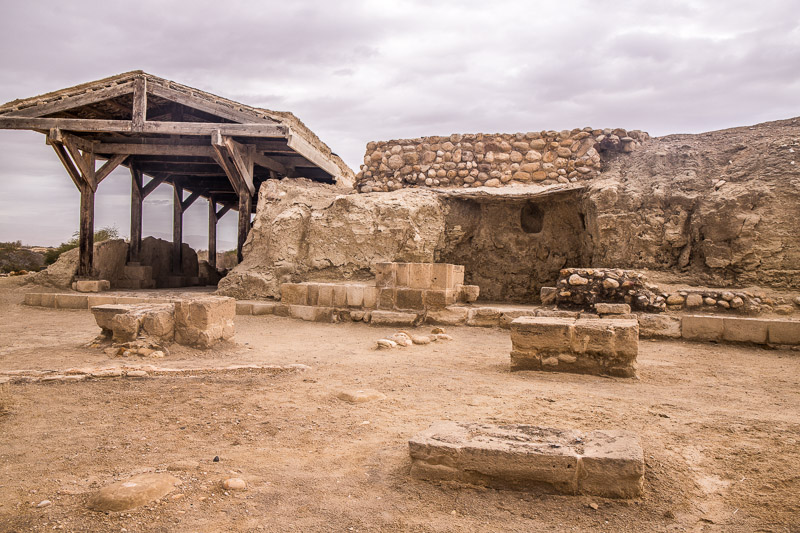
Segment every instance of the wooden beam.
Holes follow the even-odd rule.
[[[101,101],[110,99],[133,92],[134,88],[133,82],[129,82],[73,96],[67,96],[55,101],[41,103],[34,106],[25,108],[8,113],[8,116],[19,117],[38,117],[92,104]]]
[[[243,247],[246,241],[250,228],[252,204],[252,196],[247,193],[250,191],[242,191],[239,195],[239,205],[237,251],[237,260],[240,264],[243,259]]]
[[[140,131],[135,131],[133,121],[119,120],[89,119],[55,118],[31,118],[2,115],[0,119],[0,129],[11,129],[48,130],[54,128],[69,131],[89,132],[162,134],[171,135],[207,136],[218,130],[224,135],[260,138],[284,138],[288,130],[287,126],[255,123],[238,124],[182,122],[157,122],[149,121],[145,122]]]
[[[83,181],[79,171],[75,167],[62,143],[54,142],[51,145],[68,173],[68,174],[78,189],[81,190],[83,186]]]
[[[186,199],[181,201],[181,208],[183,212],[189,207],[201,196],[201,192],[197,191],[193,191]]]
[[[147,107],[147,79],[143,76],[139,76],[134,80],[133,91],[133,100],[132,115],[133,131],[139,132],[143,130],[146,121]]]
[[[213,115],[240,123],[251,123],[274,124],[274,119],[260,117],[250,112],[237,110],[237,109],[223,103],[209,101],[197,96],[159,85],[150,83],[148,91],[152,94],[160,97],[183,105],[187,107],[200,110]]]
[[[114,155],[96,171],[95,178],[97,186],[118,166],[123,163],[123,162],[128,156],[119,154],[121,155]]]
[[[288,171],[287,167],[276,160],[261,153],[255,152],[252,157],[253,163],[268,169],[279,173],[283,175],[287,175]]]
[[[217,264],[216,257],[217,233],[217,225],[219,218],[217,217],[216,202],[212,195],[208,201],[209,210],[208,215],[208,259],[209,265],[215,269]]]
[[[173,242],[172,257],[173,261],[172,268],[173,274],[180,275],[182,270],[182,223],[183,215],[182,202],[183,188],[177,183],[173,183]]]
[[[287,145],[296,152],[304,157],[312,163],[326,172],[336,179],[340,178],[342,173],[338,166],[332,162],[329,158],[322,154],[319,150],[289,128]]]
[[[139,262],[140,258],[142,233],[142,208],[144,196],[143,195],[143,176],[141,171],[137,169],[136,165],[131,162],[130,169],[132,181],[131,192],[131,215],[130,219],[131,225],[129,254],[130,262]]]
[[[146,184],[142,189],[142,198],[146,198],[152,191],[168,178],[165,176],[160,176],[158,177],[152,177],[151,181]]]
[[[253,161],[251,155],[251,151],[240,144],[227,137],[223,137],[223,141],[227,148],[229,156],[236,167],[243,182],[252,196],[255,191],[253,181]]]
[[[80,210],[79,241],[79,264],[77,274],[78,277],[89,278],[93,276],[94,210],[95,190],[87,183],[83,183],[80,189],[81,193]]]
[[[226,204],[222,206],[220,210],[216,212],[216,216],[217,220],[220,220],[231,208],[231,206]]]
[[[88,176],[94,174],[94,169],[90,168],[89,162],[85,156],[86,152],[81,152],[69,136],[64,136],[63,143],[67,150],[71,156],[73,161],[79,169],[83,179],[85,181],[96,190],[96,185],[88,180]]]

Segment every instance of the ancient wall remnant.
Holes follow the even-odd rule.
[[[360,192],[391,191],[407,187],[498,187],[512,182],[549,184],[583,181],[595,177],[600,169],[602,152],[611,151],[631,152],[649,138],[648,134],[639,130],[609,129],[601,130],[588,127],[581,129],[505,134],[454,134],[448,137],[429,137],[368,143],[364,163],[356,177],[356,187]]]

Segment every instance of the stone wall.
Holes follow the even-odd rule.
[[[591,179],[596,176],[601,166],[601,153],[610,151],[631,152],[649,138],[648,134],[638,130],[610,129],[600,130],[587,127],[582,129],[505,134],[454,134],[448,137],[429,137],[368,143],[364,163],[356,177],[356,188],[361,192],[390,191],[408,187],[498,187],[512,182],[550,184],[576,182]]]
[[[645,277],[642,273],[630,270],[590,268],[568,268],[560,271],[556,287],[552,292],[553,300],[561,307],[590,309],[597,303],[624,303],[639,311],[660,312],[666,309],[665,297],[653,293],[659,289],[647,283]],[[551,303],[548,298],[543,289],[542,302]]]

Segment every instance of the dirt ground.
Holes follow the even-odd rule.
[[[800,531],[800,352],[753,347],[642,340],[639,350],[640,380],[535,372],[508,372],[510,340],[506,330],[461,327],[447,328],[455,340],[388,351],[373,351],[374,341],[394,330],[359,324],[319,324],[268,316],[238,316],[236,343],[204,352],[176,348],[168,358],[140,363],[186,367],[248,363],[309,365],[307,372],[201,372],[156,377],[5,385],[12,402],[10,413],[0,416],[0,531],[346,531],[462,532],[467,531]],[[530,492],[499,491],[454,484],[435,484],[409,478],[408,438],[438,419],[522,423],[578,429],[624,428],[640,434],[646,458],[645,495],[632,501]],[[20,292],[0,289],[0,371],[119,365],[132,361],[108,358],[102,350],[85,346],[99,331],[89,312],[23,307]],[[112,481],[176,465],[183,469],[171,472],[184,482],[173,494],[152,505],[121,513],[98,513],[85,509],[88,495]],[[338,391],[377,388],[387,399],[354,405],[335,398]],[[242,477],[249,483],[248,491],[224,493],[219,482],[227,477]],[[36,508],[46,498],[53,505]]]

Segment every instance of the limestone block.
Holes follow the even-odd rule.
[[[573,430],[566,430],[525,425],[497,425],[440,421],[409,440],[409,451],[412,461],[411,476],[427,480],[444,481],[452,480],[503,489],[527,490],[544,488],[567,494],[582,493],[601,496],[627,498],[639,496],[643,488],[644,468],[643,452],[635,435],[622,431],[597,431],[586,434]]]
[[[130,312],[125,312],[114,315],[111,322],[111,329],[113,333],[113,342],[130,342],[136,339],[139,334],[141,326],[141,316]]]
[[[375,264],[376,280],[376,286],[380,288],[387,287],[392,287],[396,286],[396,263],[379,263]]]
[[[249,315],[253,314],[253,302],[245,301],[236,301],[236,315]]]
[[[746,342],[760,344],[766,344],[768,339],[768,333],[769,325],[771,321],[767,320],[750,318],[731,318],[725,317],[723,320],[723,340],[731,342]]]
[[[572,330],[575,320],[570,318],[530,317],[520,317],[511,322],[511,337],[513,346],[517,349],[541,351],[547,353],[554,353],[569,352],[571,348]]]
[[[55,308],[56,306],[56,294],[52,293],[42,293],[41,296],[40,304],[42,307]],[[88,298],[87,300],[87,306],[88,304]]]
[[[370,324],[376,326],[413,326],[418,317],[416,313],[408,313],[392,311],[376,310],[371,312]]]
[[[23,303],[30,306],[40,306],[42,299],[42,293],[25,293]]]
[[[175,328],[174,314],[174,305],[170,304],[161,304],[163,305],[153,307],[142,314],[141,319],[140,331],[146,335],[155,338],[160,341],[169,342],[173,340]]]
[[[75,291],[83,293],[100,292],[110,289],[110,282],[106,280],[77,280],[75,286],[76,284]]]
[[[380,309],[385,310],[389,310],[394,309],[395,303],[396,293],[397,289],[393,288],[380,288],[377,306]]]
[[[424,307],[430,309],[440,309],[457,302],[458,296],[458,292],[453,289],[430,289],[428,290],[424,290]]]
[[[363,307],[364,299],[364,286],[356,284],[348,284],[346,287],[346,302],[348,307],[356,307],[360,308]]]
[[[333,317],[335,313],[335,309],[331,307],[310,306],[298,305],[289,305],[289,316],[306,321],[317,322],[324,322],[329,323],[333,321]]]
[[[542,305],[549,305],[555,303],[558,291],[558,287],[546,287],[542,286],[540,290],[540,297]]]
[[[397,309],[424,309],[425,305],[424,293],[428,292],[421,289],[401,288],[396,288],[395,305]]]
[[[319,295],[319,284],[313,283],[307,283],[306,305],[318,305]]]
[[[410,279],[410,263],[396,263],[395,270],[395,279],[394,286],[399,287],[409,287]]]
[[[462,325],[466,323],[470,309],[466,307],[450,306],[443,309],[429,309],[427,313],[426,320],[427,323],[441,325]]]
[[[307,305],[307,295],[308,287],[306,284],[298,283],[285,283],[280,286],[281,294],[281,302],[290,305]]]
[[[153,279],[153,267],[149,265],[136,265],[128,264],[124,266],[122,278],[126,280],[134,280],[138,281],[149,280]]]
[[[431,287],[431,271],[432,263],[409,263],[409,282],[408,287],[419,289],[426,289]]]
[[[379,294],[379,290],[377,287],[365,286],[364,291],[363,307],[369,309],[373,309],[377,307]]]
[[[598,314],[603,315],[623,315],[630,314],[631,310],[630,305],[622,303],[603,303],[597,302],[594,306]]]
[[[464,284],[458,286],[460,291],[459,300],[469,303],[474,302],[478,299],[480,291],[480,287],[476,285],[462,285]]]
[[[88,296],[84,294],[57,294],[55,297],[56,308],[61,309],[88,309]]]
[[[105,331],[112,331],[112,323],[113,319],[116,315],[126,313],[131,310],[131,305],[126,305],[104,304],[102,305],[92,306],[91,311],[95,319],[98,326]]]
[[[770,322],[768,330],[768,339],[771,344],[800,345],[800,321],[780,320],[774,320]]]
[[[467,325],[475,327],[492,327],[499,326],[503,310],[498,308],[490,307],[479,307],[470,310],[467,320]]]
[[[500,327],[504,329],[511,329],[511,323],[518,318],[525,316],[530,317],[536,316],[536,310],[531,308],[524,308],[522,309],[511,309],[503,310],[500,317]]]
[[[614,326],[610,320],[592,319],[582,319],[575,322],[572,337],[571,346],[572,352],[579,354],[614,354],[616,351]]]
[[[332,306],[334,299],[334,292],[333,285],[329,284],[317,284],[318,297],[315,305],[326,307]]]
[[[275,314],[275,310],[278,304],[274,302],[253,302],[252,307],[252,315],[266,315]]]
[[[456,287],[460,285],[464,285],[465,268],[464,265],[453,265],[453,286]]]
[[[680,317],[663,314],[649,314],[643,313],[638,315],[640,337],[647,338],[656,337],[681,338],[681,319]]]
[[[681,322],[681,333],[683,338],[691,340],[718,341],[722,339],[724,328],[723,317],[695,315],[683,315]]]
[[[642,494],[644,481],[644,460],[643,451],[635,434],[621,430],[600,430],[588,433],[583,440],[583,455],[580,460],[580,464],[578,485],[580,493],[612,498],[633,498]]]
[[[455,264],[436,263],[431,265],[431,270],[430,287],[433,289],[455,289]]]
[[[175,341],[179,343],[203,348],[207,348],[219,341],[231,339],[234,335],[235,299],[226,297],[209,296],[199,298],[179,300],[175,302]]]
[[[572,318],[576,319],[580,316],[580,312],[576,311],[563,310],[555,309],[552,310],[548,309],[539,309],[535,312],[537,317],[560,318]]]
[[[95,306],[102,305],[117,304],[117,297],[113,296],[105,296],[89,295],[87,304],[89,309]]]
[[[347,285],[335,284],[333,287],[333,307],[347,307]]]

